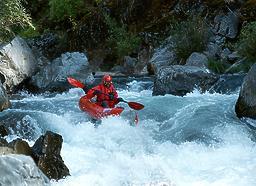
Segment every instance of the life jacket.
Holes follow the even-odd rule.
[[[96,95],[97,97],[96,104],[102,106],[102,102],[105,101],[107,104],[109,108],[114,108],[114,106],[118,103],[117,101],[118,95],[113,85],[109,85],[111,86],[109,88],[103,85],[104,84],[99,84],[99,85],[92,88],[88,91],[86,97],[89,99],[93,98],[95,96],[94,91],[97,90],[98,90],[103,93]],[[109,96],[107,95],[112,94],[114,95],[114,100],[110,100]]]

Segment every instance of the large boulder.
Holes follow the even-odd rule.
[[[61,57],[57,58],[44,68],[35,75],[32,78],[31,84],[39,89],[43,91],[63,91],[70,87],[68,83],[67,82],[67,77],[70,76],[77,79],[81,81],[87,80],[89,81],[92,77],[92,75],[90,71],[88,60],[85,54],[83,53],[75,52],[69,53],[62,54]]]
[[[26,41],[19,37],[15,37],[11,42],[0,49],[0,72],[1,80],[3,84],[7,91],[13,91],[13,88],[18,85],[24,80],[29,77],[30,77],[36,72],[37,68],[37,61],[36,57],[33,53],[32,51],[27,44]]]
[[[31,157],[23,155],[19,155],[7,154],[9,155],[4,155],[0,156],[0,168],[1,166],[0,173],[0,185],[13,186],[21,185],[32,186],[43,186],[50,185],[49,179],[40,171],[36,165]]]
[[[63,178],[69,175],[69,170],[62,159],[60,154],[63,140],[61,135],[48,131],[47,131],[45,135],[41,136],[35,143],[32,148],[34,158],[37,164],[42,171],[48,178],[58,180]]]
[[[160,68],[157,75],[154,83],[153,94],[154,95],[160,95],[171,94],[179,96],[183,96],[197,88],[204,92],[204,91],[209,90],[210,87],[218,80],[218,76],[214,74],[206,72],[204,69],[198,67],[192,66],[187,66],[173,65],[175,66],[164,67]]]
[[[244,81],[241,87],[238,99],[235,106],[235,110],[237,117],[241,118],[242,117],[249,117],[255,119],[256,119],[256,76],[256,64],[254,64],[244,79]]]
[[[177,64],[176,55],[173,49],[174,49],[174,42],[172,38],[173,37],[168,37],[159,48],[155,49],[155,50],[152,57],[149,61],[148,66],[148,72],[151,74],[157,74],[158,70],[163,66],[168,66],[172,65]]]
[[[206,69],[208,69],[208,58],[204,54],[196,52],[193,52],[190,56],[186,61],[186,64],[184,65],[191,66],[195,66],[200,67]]]

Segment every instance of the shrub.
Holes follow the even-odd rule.
[[[118,57],[122,57],[126,55],[128,55],[136,49],[141,41],[139,37],[134,34],[128,32],[125,26],[124,25],[120,26],[115,20],[111,18],[107,15],[105,15],[106,24],[107,24],[109,31],[108,44],[114,51]]]
[[[195,17],[190,17],[185,21],[173,23],[171,26],[171,35],[173,36],[175,43],[175,47],[174,49],[178,59],[179,59],[181,64],[184,63],[187,58],[194,52],[202,52],[206,47],[208,41],[209,35],[208,27],[205,23],[201,17],[197,16]]]
[[[225,73],[225,72],[228,68],[230,65],[223,61],[219,60],[217,60],[210,58],[208,61],[208,68],[212,71],[216,73],[221,74]]]
[[[239,40],[236,47],[238,51],[239,55],[240,55],[250,61],[255,61],[256,59],[256,31],[255,33],[256,27],[256,21],[255,21],[248,24],[244,27],[242,29],[239,38]]]
[[[80,11],[82,6],[83,8],[83,0],[51,0],[49,1],[50,11],[50,18],[57,21],[62,21],[69,18],[75,18],[79,13],[79,9]]]
[[[24,27],[28,25],[32,28],[34,29],[34,28],[31,22],[31,18],[29,14],[27,14],[23,6],[22,5],[23,0],[2,0],[0,4],[0,42],[3,41],[10,39],[10,37],[14,35],[14,29],[17,29],[17,27]]]

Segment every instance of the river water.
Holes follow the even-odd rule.
[[[118,90],[119,96],[128,101],[135,101],[144,104],[145,108],[138,112],[139,118],[138,126],[130,125],[136,114],[125,103],[121,103],[125,110],[121,117],[111,117],[103,119],[101,125],[95,128],[87,115],[79,110],[78,103],[79,98],[85,93],[80,89],[72,88],[62,94],[53,94],[47,93],[36,95],[22,92],[16,97],[11,98],[12,108],[0,113],[0,117],[3,122],[17,127],[13,133],[19,134],[8,136],[9,140],[19,137],[25,138],[32,146],[36,139],[46,131],[50,130],[62,135],[64,141],[62,148],[61,155],[70,172],[71,176],[57,182],[52,181],[51,185],[62,186],[103,186],[107,185],[116,186],[167,185],[174,186],[256,186],[256,161],[255,130],[256,122],[252,120],[240,120],[235,116],[234,106],[238,96],[238,92],[231,95],[211,94],[200,94],[197,90],[183,97],[169,95],[152,97],[152,86],[145,86],[145,82],[131,81],[126,87],[120,86]]]

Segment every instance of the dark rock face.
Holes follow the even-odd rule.
[[[1,124],[0,125],[0,136],[3,137],[8,135],[7,129]]]
[[[175,66],[163,67],[159,70],[156,78],[154,83],[153,94],[154,95],[160,95],[171,94],[179,96],[183,96],[190,92],[192,92],[195,88],[199,88],[203,92],[207,90],[218,80],[218,76],[210,73],[208,73],[199,67],[187,66],[173,65]]]
[[[7,94],[3,86],[2,85],[1,81],[0,83],[0,111],[4,111],[2,110],[9,108],[11,106],[11,102],[10,102]]]
[[[223,94],[227,94],[236,92],[241,86],[243,82],[243,80],[245,76],[245,74],[225,74],[221,75],[218,81],[211,87],[210,92],[214,92]]]
[[[256,64],[254,64],[246,76],[243,83],[241,88],[240,91],[239,97],[236,103],[235,110],[237,117],[241,118],[242,117],[249,117],[255,119],[256,119],[256,85]]]
[[[8,147],[12,148],[16,154],[23,154],[28,156],[32,156],[32,151],[30,147],[27,142],[22,140],[23,139],[18,139],[14,140],[8,144]]]
[[[45,135],[40,137],[35,143],[32,149],[34,156],[34,158],[39,167],[42,171],[48,178],[57,180],[65,177],[69,175],[69,170],[64,163],[64,162],[61,157],[60,154],[61,149],[63,140],[61,136],[55,133],[48,131],[47,131]]]

